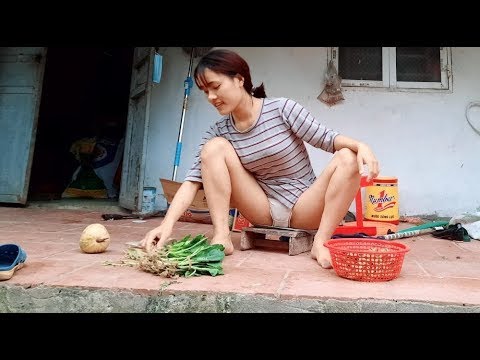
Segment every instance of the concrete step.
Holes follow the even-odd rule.
[[[49,208],[54,209],[77,210],[88,210],[108,213],[131,214],[131,211],[120,206],[117,199],[91,199],[69,198],[65,199],[53,200],[31,201],[27,202],[27,208]]]

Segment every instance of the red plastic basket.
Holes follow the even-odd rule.
[[[407,246],[401,243],[391,241],[371,239],[347,238],[329,240],[323,245],[329,249],[331,256],[333,268],[338,276],[352,280],[372,282],[389,281],[397,278],[400,273],[405,255],[409,250]]]

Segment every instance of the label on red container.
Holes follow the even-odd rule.
[[[382,183],[381,185],[366,186],[366,207],[365,218],[371,220],[391,222],[399,222],[398,190],[398,188],[395,183],[393,184]]]

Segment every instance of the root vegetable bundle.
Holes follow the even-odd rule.
[[[209,245],[207,238],[203,235],[198,235],[194,237],[187,235],[181,240],[166,245],[150,255],[142,249],[131,248],[126,251],[126,259],[119,265],[135,266],[144,271],[157,275],[170,278],[180,276],[189,277],[193,276],[210,275],[210,276],[223,275],[223,270],[222,263],[225,256],[224,251],[224,246],[220,244]]]

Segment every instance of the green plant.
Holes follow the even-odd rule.
[[[220,244],[216,244],[212,245],[208,244],[208,238],[203,235],[198,235],[194,237],[187,235],[181,240],[166,245],[152,254],[148,254],[141,249],[132,248],[127,250],[127,263],[131,265],[135,264],[142,270],[158,275],[166,277],[171,277],[182,276],[187,277],[205,275],[215,276],[224,274],[222,264],[224,257],[224,246]]]

